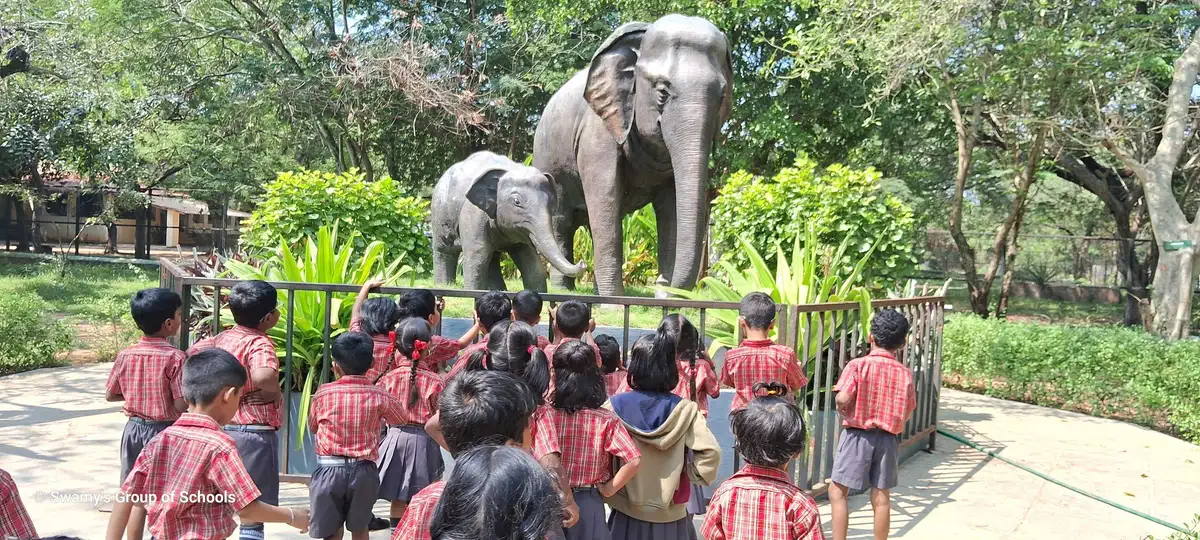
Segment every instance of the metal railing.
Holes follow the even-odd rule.
[[[833,453],[842,428],[834,408],[833,387],[846,363],[865,352],[866,336],[860,331],[858,303],[833,303],[804,305],[777,305],[777,342],[793,349],[810,373],[810,384],[798,393],[798,402],[805,409],[812,446],[794,470],[794,480],[804,489],[822,493],[832,472]],[[911,329],[905,349],[897,357],[913,370],[918,405],[901,438],[901,451],[933,447],[941,378],[941,359],[944,297],[919,297],[913,298],[872,301],[872,311],[888,308],[898,309],[909,318]],[[697,326],[701,336],[710,336],[709,311],[738,310],[737,302],[557,294],[543,294],[543,299],[552,305],[573,299],[594,307],[620,308],[622,353],[625,357],[636,335],[654,330],[631,326],[631,311],[660,310],[664,316],[672,311],[698,312]],[[191,276],[169,260],[161,259],[160,284],[181,294],[184,324],[176,345],[185,350],[198,330],[192,316],[197,291],[211,307],[211,333],[221,331],[221,295],[241,280]],[[359,285],[270,282],[284,296],[280,310],[287,315],[295,311],[297,294],[320,293],[324,299],[320,381],[329,381],[331,366],[329,344],[334,329],[333,294],[358,293]],[[295,382],[294,318],[286,316],[282,361],[284,404],[290,404]],[[285,405],[281,478],[285,481],[307,481],[308,476],[289,465],[289,455],[296,453],[289,427],[296,422]],[[488,291],[429,289],[435,296],[473,300]],[[733,456],[731,435],[725,434],[722,469],[732,473]],[[728,405],[728,393],[714,401],[713,416]],[[378,294],[399,294],[411,289],[400,287],[382,287]],[[741,342],[740,328],[723,328],[734,333],[735,341]],[[720,422],[709,419],[714,431]]]

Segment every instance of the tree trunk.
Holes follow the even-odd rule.
[[[1005,260],[1001,288],[995,312],[996,319],[1006,319],[1012,283],[1014,278],[1018,251],[1019,230],[1023,220],[1024,205],[1020,211],[1016,221],[1008,235],[1007,243],[1005,247]]]
[[[30,244],[29,240],[31,233],[30,220],[26,210],[27,205],[25,201],[18,198],[14,197],[12,206],[17,220],[18,240],[17,251],[26,252],[30,250]]]
[[[41,175],[36,163],[32,167],[31,175],[33,182],[33,193],[30,200],[32,218],[31,235],[33,247],[36,253],[43,253],[43,237],[41,229],[42,222],[45,217],[45,192]]]
[[[954,193],[951,202],[951,212],[949,220],[949,231],[958,249],[965,280],[967,284],[972,311],[981,317],[988,317],[988,291],[982,287],[976,270],[975,253],[962,231],[962,208],[966,180],[969,175],[981,116],[982,103],[979,97],[974,99],[969,125],[962,115],[955,92],[948,86],[948,105],[956,128],[957,156]],[[948,80],[949,76],[942,74]]]

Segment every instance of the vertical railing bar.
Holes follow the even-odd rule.
[[[190,319],[192,302],[191,285],[182,283],[180,295],[182,300],[181,311],[181,325],[178,341],[178,348],[186,351],[190,345],[189,341],[191,332]]]
[[[850,350],[856,346],[855,336],[857,336],[859,313],[859,309],[854,309],[846,311],[846,318],[842,324],[841,335],[841,349],[837,363],[839,379],[846,364],[853,358],[853,354]],[[843,429],[841,422],[835,416],[833,430],[835,443],[834,447],[836,452],[836,441],[839,440]],[[849,337],[849,343],[847,343],[847,337]]]
[[[669,315],[669,312],[668,307],[664,306],[662,308],[662,317],[665,318]]]
[[[916,421],[914,433],[919,433],[928,426],[926,417],[928,390],[927,392],[928,379],[927,354],[928,356],[927,331],[927,315],[926,304],[922,303],[914,307],[917,318],[921,323],[917,330],[917,358],[915,359],[920,371],[920,378],[915,381],[917,396],[917,408],[913,415]]]
[[[623,333],[622,356],[622,364],[628,367],[629,351],[630,325],[630,312],[631,306],[626,303],[623,307]]]
[[[708,346],[706,340],[707,339],[706,328],[706,308],[699,308],[699,334],[701,343],[701,347],[707,354]]]
[[[826,401],[826,410],[835,411],[835,399],[832,392],[834,382],[833,378],[835,358],[833,330],[832,325],[829,330],[830,346],[827,348],[824,361],[828,363],[825,371]],[[837,420],[837,414],[825,414],[824,420],[823,433],[831,442],[830,449],[822,454],[822,480],[832,475],[832,455],[836,448],[836,442],[833,438],[833,426]],[[831,312],[830,317],[831,323],[835,318],[837,312]]]
[[[943,302],[939,301],[933,305],[937,312],[935,315],[936,319],[935,338],[936,343],[932,360],[934,364],[932,371],[934,376],[933,383],[933,389],[930,393],[933,405],[931,413],[931,426],[936,428],[937,424],[938,408],[937,404],[940,402],[943,346],[944,342],[945,307]],[[934,449],[936,438],[936,431],[930,435],[930,450]]]
[[[811,347],[815,362],[814,373],[814,392],[811,417],[815,423],[824,424],[817,421],[825,412],[821,408],[823,404],[822,399],[829,390],[821,388],[820,383],[822,379],[823,367],[820,357],[820,349],[823,345],[823,327],[819,311],[816,315],[817,323],[816,327],[817,337],[815,344]],[[811,453],[810,464],[812,468],[809,481],[824,481],[820,467],[820,459],[823,452],[825,435],[822,431],[820,440],[814,440],[814,447]],[[812,324],[812,318],[810,318],[810,328]]]
[[[220,297],[221,287],[219,285],[214,286],[213,301],[212,335],[215,335],[221,332],[220,311]]]
[[[804,338],[801,344],[800,358],[805,375],[807,378],[807,369],[810,362],[809,351],[812,326],[810,313],[804,313],[805,322],[803,332]],[[802,468],[802,477],[799,485],[805,489],[811,489],[813,484],[811,471],[812,467],[812,460],[817,442],[814,438],[812,446],[805,456],[806,462]],[[816,433],[814,422],[816,418],[815,411],[816,400],[815,379],[812,383],[814,387],[812,413],[808,416],[809,424],[808,429],[810,437],[814,437]],[[801,391],[798,403],[803,407],[809,397],[808,384]]]
[[[287,320],[285,338],[284,379],[283,399],[284,409],[284,417],[283,426],[285,426],[283,454],[281,458],[281,467],[285,474],[290,473],[289,466],[289,457],[291,445],[291,403],[290,399],[294,377],[292,366],[293,362],[293,355],[295,289],[287,289]]]
[[[331,334],[332,328],[331,323],[332,301],[332,290],[325,290],[324,320],[323,343],[322,371],[320,382],[322,384],[328,381],[331,361],[330,357],[331,351]]]
[[[789,337],[788,314],[788,306],[785,304],[779,304],[777,307],[777,334],[776,343],[780,345],[789,345],[788,335]]]

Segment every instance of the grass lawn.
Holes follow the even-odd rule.
[[[0,259],[0,295],[21,294],[35,294],[50,304],[56,315],[76,330],[75,350],[67,357],[70,362],[82,362],[112,359],[119,350],[136,339],[136,329],[128,313],[129,298],[136,290],[157,285],[158,280],[155,271],[128,264],[105,264],[71,263],[61,275],[56,263],[46,262],[16,261]]]

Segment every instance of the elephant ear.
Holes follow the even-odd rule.
[[[634,67],[637,61],[642,38],[650,25],[642,22],[631,22],[618,27],[596,52],[589,67],[584,96],[593,111],[602,118],[607,129],[618,143],[624,144],[633,123],[634,109],[632,97],[634,93]]]
[[[494,221],[497,216],[497,193],[499,180],[507,171],[500,169],[490,169],[481,174],[470,187],[467,194],[467,200],[475,206],[481,209]]]
[[[727,52],[723,68],[723,72],[725,79],[725,87],[719,112],[717,128],[718,131],[730,117],[732,107],[733,95],[734,77],[732,68],[733,58],[727,37],[726,39]]]

